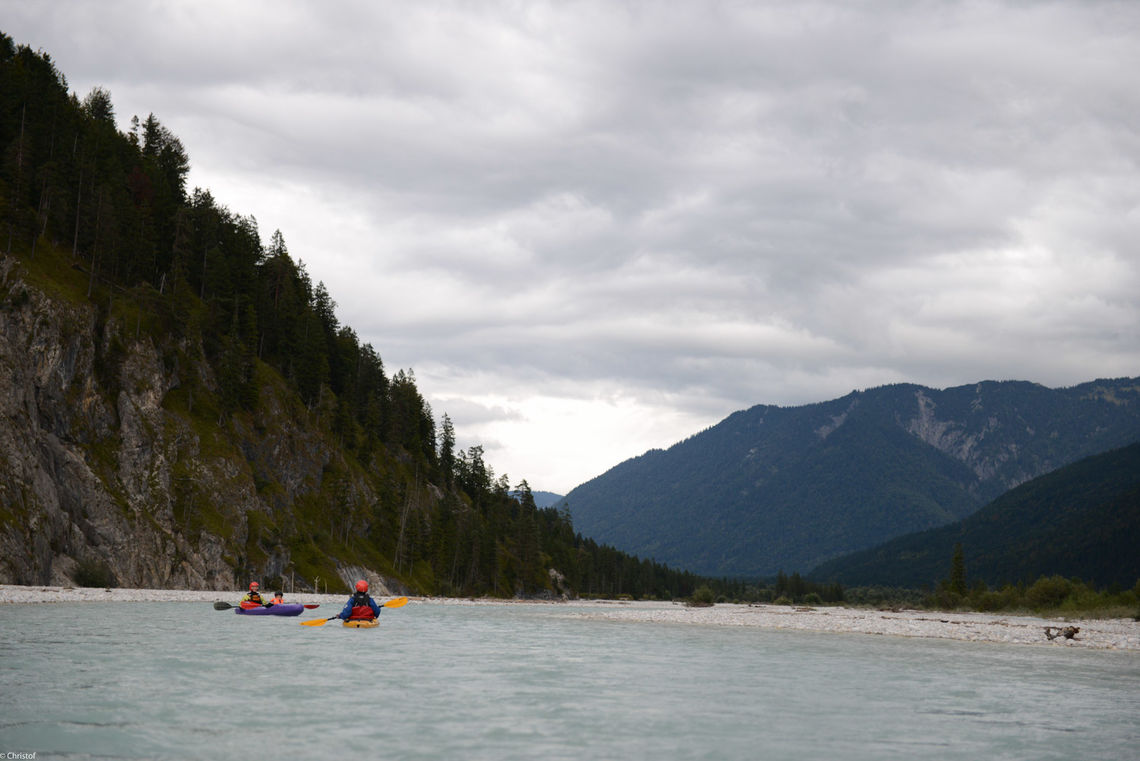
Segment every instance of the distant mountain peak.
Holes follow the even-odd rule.
[[[562,495],[547,491],[540,491],[532,490],[531,493],[537,508],[541,509],[555,505],[564,500],[564,495]],[[521,493],[517,491],[510,491],[510,495],[516,499],[519,499]]]
[[[1069,463],[1140,439],[1140,378],[1095,381],[1057,390],[1027,381],[986,381],[940,390],[913,384],[894,384],[851,393],[839,399],[797,407],[755,406],[736,413],[665,450],[650,450],[573,489],[565,498],[578,532],[628,552],[706,575],[770,575],[779,570],[806,571],[825,560],[913,531],[932,528],[966,517],[1008,489]]]

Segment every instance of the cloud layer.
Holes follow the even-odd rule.
[[[237,212],[257,216],[264,237],[279,227],[292,251],[337,299],[339,317],[375,346],[391,370],[410,366],[437,413],[449,412],[463,446],[481,442],[493,467],[542,490],[564,491],[651,446],[666,446],[755,403],[802,404],[885,383],[907,381],[941,387],[987,379],[1019,378],[1056,386],[1102,377],[1140,374],[1140,95],[1131,73],[1140,69],[1140,5],[1113,2],[817,3],[740,2],[406,3],[26,3],[0,1],[5,33],[51,55],[80,97],[97,84],[110,89],[123,128],[133,114],[155,113],[187,145],[193,180]]]

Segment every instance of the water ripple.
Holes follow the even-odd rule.
[[[0,620],[0,751],[35,750],[44,758],[208,759],[276,757],[269,749],[287,743],[288,755],[308,759],[367,757],[403,759],[743,759],[909,759],[922,755],[945,759],[1132,759],[1140,736],[1140,664],[1134,654],[1045,648],[999,648],[968,643],[590,620],[560,615],[555,605],[410,606],[383,614],[380,628],[299,627],[296,619],[242,618],[193,603],[93,603],[82,606],[85,626],[75,626],[75,607],[59,605],[8,605]]]

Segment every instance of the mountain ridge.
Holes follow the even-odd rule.
[[[919,588],[933,585],[945,577],[954,548],[960,544],[969,580],[980,580],[992,587],[1004,584],[1029,583],[1045,575],[1076,577],[1101,586],[1132,585],[1140,576],[1140,508],[1140,441],[1124,447],[1088,457],[1045,474],[1010,490],[965,519],[939,528],[899,537],[875,547],[828,561],[807,574],[812,578],[851,585]]]
[[[894,384],[851,393],[837,399],[796,407],[759,405],[732,413],[720,422],[664,450],[650,450],[571,490],[564,501],[580,531],[624,550],[707,575],[771,575],[782,569],[806,571],[833,557],[876,545],[892,537],[960,520],[1009,489],[1076,459],[1120,446],[1140,436],[1140,378],[1100,379],[1059,390],[1026,381],[986,381],[940,390],[913,384]]]

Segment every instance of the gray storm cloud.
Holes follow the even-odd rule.
[[[881,3],[337,3],[0,3],[6,34],[50,53],[80,96],[97,84],[110,89],[123,128],[131,115],[153,112],[185,141],[198,181],[237,212],[257,216],[264,236],[280,227],[293,253],[334,294],[340,318],[379,350],[390,368],[413,367],[436,412],[450,412],[462,440],[492,442],[511,472],[532,472],[534,488],[567,488],[649,445],[666,445],[738,409],[758,403],[800,404],[896,380],[946,386],[989,378],[1019,378],[1062,386],[1102,376],[1135,375],[1140,364],[1140,174],[1140,96],[1131,73],[1140,69],[1140,5],[1074,2]],[[570,430],[569,419],[592,415],[587,435],[624,443],[606,449]],[[637,413],[663,421],[651,434],[633,425]]]

